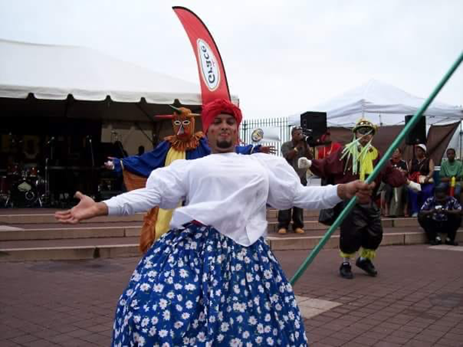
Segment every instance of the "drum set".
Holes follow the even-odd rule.
[[[38,168],[36,165],[28,164],[22,166],[18,164],[12,164],[7,167],[6,176],[0,176],[0,197],[5,200],[4,207],[33,207],[38,206],[42,207],[43,202],[46,198],[48,194],[48,186],[46,178],[42,177]]]

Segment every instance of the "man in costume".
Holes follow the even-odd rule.
[[[194,114],[188,109],[183,107],[177,108],[171,106],[174,110],[174,114],[167,116],[157,116],[160,118],[171,119],[174,133],[174,135],[168,136],[152,151],[145,153],[140,156],[133,156],[120,159],[116,158],[112,158],[104,164],[106,168],[112,170],[117,174],[123,174],[125,185],[129,191],[134,189],[143,188],[146,182],[146,178],[150,175],[152,171],[158,168],[170,165],[174,161],[180,159],[186,159],[188,160],[200,158],[210,154],[211,150],[208,145],[205,137],[202,132],[195,132],[195,118],[199,114]],[[172,217],[173,209],[166,210],[156,207],[151,210],[145,215],[140,238],[140,243],[139,247],[142,252],[146,252],[155,240],[169,230],[169,224]],[[249,146],[236,146],[237,153],[248,154],[261,152],[268,153],[272,153],[272,147],[247,145]]]
[[[299,167],[308,168],[316,175],[329,180],[335,184],[345,183],[357,180],[365,181],[381,158],[379,151],[372,144],[372,140],[378,128],[369,121],[363,118],[358,121],[353,129],[354,138],[351,142],[345,145],[343,149],[336,152],[321,160],[308,160],[303,158],[299,160]],[[352,279],[353,275],[350,261],[361,247],[360,257],[356,261],[357,266],[373,277],[378,274],[372,262],[376,254],[376,250],[382,241],[383,230],[381,225],[380,212],[372,197],[367,203],[362,204],[358,203],[344,220],[340,228],[340,254],[343,259],[340,269],[340,274],[343,278]],[[408,182],[403,172],[393,168],[389,162],[375,179],[376,191],[382,181],[396,188]],[[343,202],[334,209],[338,215],[348,202]]]
[[[264,154],[240,155],[234,152],[238,139],[238,128],[242,118],[240,109],[226,99],[217,99],[203,107],[203,127],[213,154],[194,160],[179,160],[166,167],[155,170],[150,175],[145,188],[125,193],[106,201],[97,203],[87,196],[77,193],[80,203],[70,210],[57,212],[54,216],[63,223],[74,223],[101,215],[124,215],[143,211],[158,205],[164,208],[172,208],[186,198],[187,204],[175,210],[171,224],[171,230],[155,242],[140,261],[118,303],[113,330],[113,346],[139,345],[202,346],[272,345],[277,346],[308,346],[304,326],[292,288],[264,238],[267,230],[266,211],[267,204],[279,209],[285,209],[295,205],[302,208],[327,208],[355,195],[362,203],[370,198],[372,185],[357,181],[335,186],[307,187],[301,185],[299,177],[283,158]]]

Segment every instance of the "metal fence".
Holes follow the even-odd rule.
[[[288,124],[288,118],[280,118],[256,119],[246,119],[241,123],[240,136],[241,140],[246,144],[259,144],[267,146],[274,146],[277,151],[277,154],[281,156],[281,145],[291,139],[290,132],[292,126]],[[253,143],[251,136],[253,131],[260,128],[270,128],[268,127],[278,128],[280,141],[262,141],[258,143]]]

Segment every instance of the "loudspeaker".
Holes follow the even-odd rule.
[[[426,144],[427,139],[426,138],[426,119],[424,115],[423,115],[415,126],[407,135],[405,141],[406,145]],[[406,116],[405,117],[405,124],[409,124],[407,123],[412,119],[413,115],[408,115]]]
[[[321,136],[327,132],[327,114],[324,112],[306,112],[300,115],[300,119],[301,127],[303,128],[303,132],[308,136],[309,136],[308,141],[309,145],[312,146],[321,145],[321,139],[320,141]]]

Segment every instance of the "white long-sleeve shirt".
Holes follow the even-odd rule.
[[[241,245],[247,246],[251,245],[267,232],[266,204],[278,209],[287,209],[294,206],[307,209],[316,209],[332,207],[342,200],[337,195],[337,186],[309,187],[302,186],[299,178],[291,166],[282,158],[266,154],[241,155],[232,152],[224,154],[213,154],[196,160],[178,160],[166,167],[154,170],[149,177],[145,188],[132,191],[112,198],[103,202],[108,206],[109,215],[125,215],[146,211],[155,206],[167,209],[175,208],[180,201],[185,201],[185,205],[176,209],[170,224],[171,228],[178,228],[187,223],[195,220],[205,225],[209,225]]]

